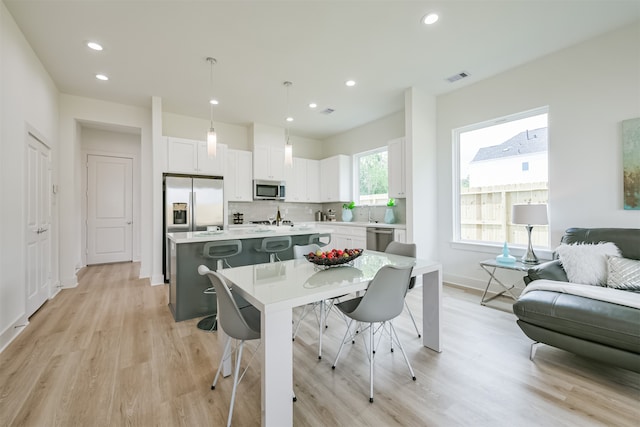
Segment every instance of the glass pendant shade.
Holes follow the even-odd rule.
[[[284,163],[285,161],[285,166],[292,166],[293,160],[293,158],[292,145],[288,143],[285,146],[285,156]]]
[[[207,153],[209,157],[215,157],[216,155],[217,143],[217,135],[214,128],[212,127],[208,130],[207,137]]]

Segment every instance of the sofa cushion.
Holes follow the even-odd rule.
[[[585,340],[599,343],[632,352],[640,353],[640,310],[607,302],[559,292],[540,290],[535,290],[520,297],[512,307],[519,320],[547,329]]]
[[[619,257],[608,256],[607,259],[608,269],[607,282],[607,286],[613,288],[632,291],[636,292],[640,292],[640,261]]]
[[[620,251],[614,243],[608,242],[604,242],[596,244],[562,244],[554,251],[557,253],[570,282],[575,283],[590,285],[604,286],[607,281],[607,256],[620,256]]]

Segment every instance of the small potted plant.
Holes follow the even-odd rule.
[[[343,204],[342,215],[342,220],[345,222],[351,222],[353,218],[353,214],[352,210],[354,209],[355,205],[355,204],[352,200],[351,202]]]
[[[395,223],[395,216],[393,207],[397,204],[395,204],[395,199],[392,198],[391,197],[387,203],[387,208],[385,212],[384,221],[384,222],[388,224],[392,224]]]

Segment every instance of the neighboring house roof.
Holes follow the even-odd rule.
[[[548,142],[548,127],[525,131],[520,133],[506,141],[500,144],[479,149],[472,161],[473,162],[503,158],[519,155],[528,154],[545,151],[547,150]]]

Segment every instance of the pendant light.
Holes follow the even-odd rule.
[[[207,133],[207,153],[210,158],[216,156],[217,140],[217,135],[213,125],[213,111],[214,105],[218,103],[213,96],[213,67],[217,62],[216,58],[208,57],[206,59],[210,64],[210,86],[211,96],[209,101],[210,105],[210,127]]]
[[[286,80],[283,84],[286,88],[287,115],[286,119],[287,125],[285,131],[285,161],[284,159],[285,166],[291,167],[293,163],[293,153],[292,146],[290,140],[289,123],[293,121],[293,119],[289,113],[289,92],[292,82]]]

